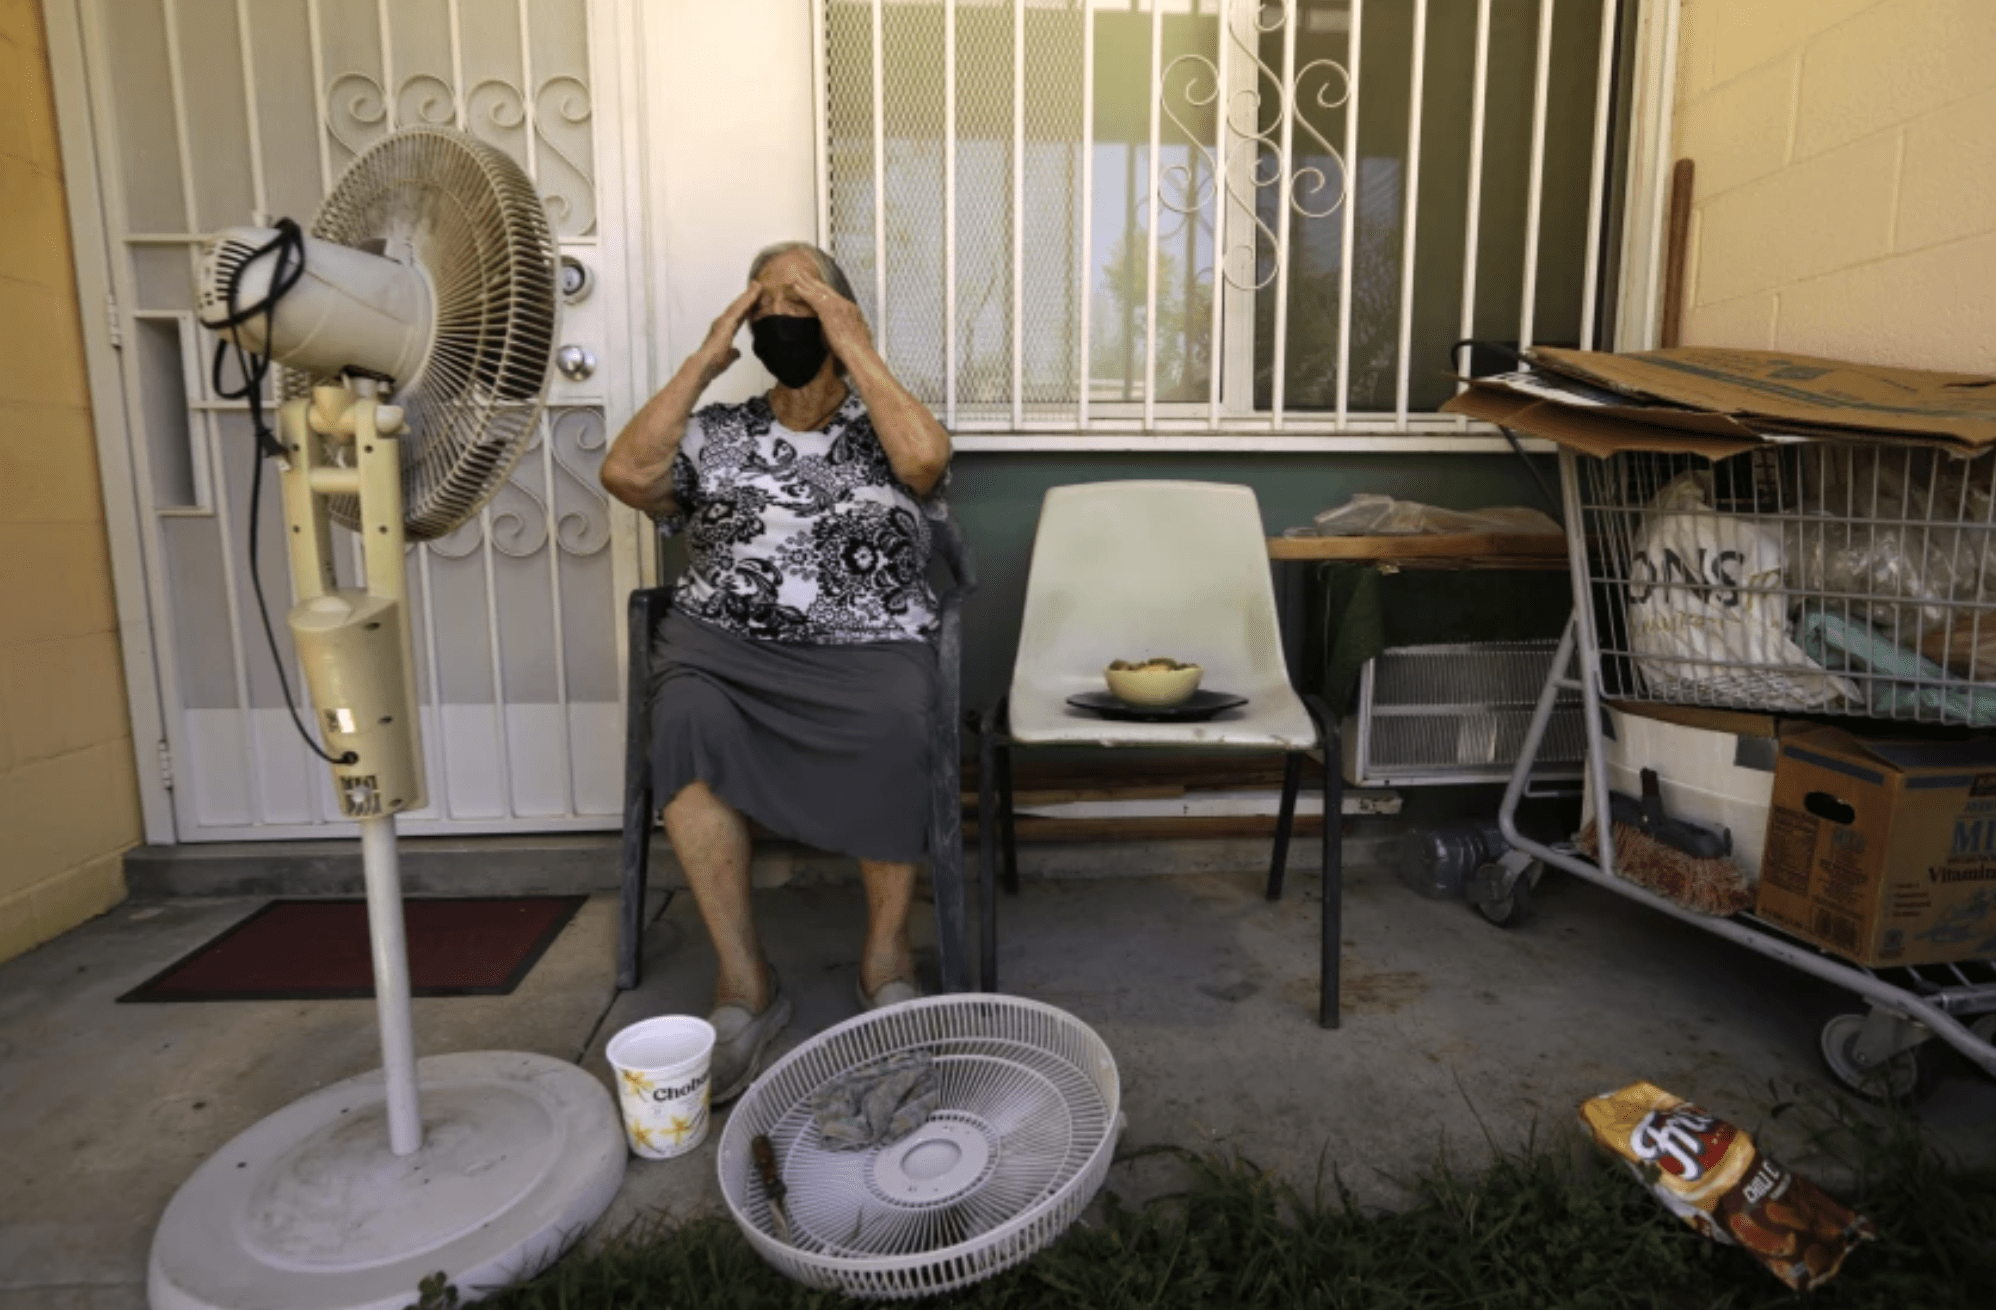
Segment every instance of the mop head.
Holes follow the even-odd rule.
[[[1730,915],[1752,909],[1756,900],[1755,890],[1729,855],[1701,858],[1686,854],[1628,824],[1617,822],[1612,827],[1617,875],[1695,911],[1717,915]],[[1588,857],[1599,859],[1599,845],[1595,823],[1590,820],[1575,842]]]

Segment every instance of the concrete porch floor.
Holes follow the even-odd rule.
[[[1362,864],[1348,872],[1343,1029],[1315,1027],[1317,877],[1295,874],[1284,903],[1263,901],[1258,874],[1035,881],[1002,907],[1001,980],[1007,989],[1066,1008],[1097,1028],[1116,1054],[1123,1082],[1128,1146],[1162,1142],[1237,1152],[1309,1186],[1322,1158],[1365,1195],[1385,1201],[1445,1143],[1470,1161],[1483,1152],[1483,1125],[1506,1146],[1566,1129],[1581,1098],[1645,1077],[1757,1129],[1777,1089],[1828,1085],[1815,1053],[1820,1022],[1853,1006],[1841,992],[1571,879],[1548,878],[1529,924],[1508,933],[1487,925],[1465,904],[1420,900],[1380,868]],[[308,1091],[378,1064],[371,1001],[117,1006],[113,999],[251,911],[258,897],[140,899],[0,969],[0,1310],[122,1310],[142,1306],[150,1233],[169,1196],[196,1164],[249,1124]],[[580,1061],[608,1082],[604,1043],[623,1024],[660,1012],[705,1012],[712,959],[688,896],[672,896],[649,931],[644,986],[624,995],[612,988],[615,897],[593,896],[513,996],[416,1001],[419,1052],[516,1048]],[[856,886],[790,885],[756,893],[764,939],[796,1006],[792,1041],[850,1015],[863,905]],[[677,1162],[632,1162],[607,1226],[663,1211],[680,1217],[719,1205],[710,1145]],[[1996,1086],[1948,1058],[1949,1075],[1922,1113],[1947,1139],[1977,1156],[1996,1154]],[[1117,1166],[1110,1185],[1139,1194],[1156,1187],[1139,1166]]]

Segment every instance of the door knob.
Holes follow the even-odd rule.
[[[556,366],[563,376],[571,381],[582,381],[593,375],[598,362],[592,351],[580,345],[570,344],[561,347],[556,354]]]

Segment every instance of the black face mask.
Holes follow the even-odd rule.
[[[792,388],[802,387],[815,377],[829,354],[818,318],[809,316],[769,315],[750,323],[754,354],[782,386]]]

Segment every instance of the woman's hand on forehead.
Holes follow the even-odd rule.
[[[809,267],[780,272],[774,263],[751,283],[762,288],[762,293],[756,304],[754,315],[758,317],[773,315],[817,316],[814,292],[830,292],[829,286]]]

